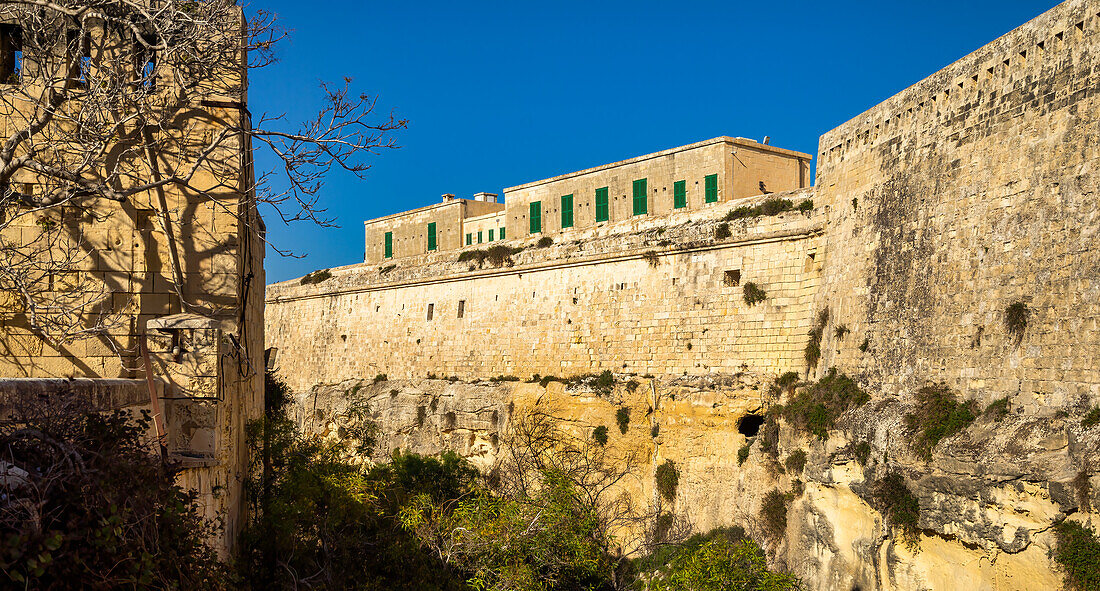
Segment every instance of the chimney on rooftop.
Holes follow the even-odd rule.
[[[447,193],[448,194],[443,194],[442,197],[444,203],[455,200],[455,196],[456,195]]]
[[[770,136],[765,136],[762,143],[765,145],[769,145],[770,143]]]
[[[496,194],[485,192],[474,193],[474,200],[492,203],[496,203],[497,201],[498,195]]]

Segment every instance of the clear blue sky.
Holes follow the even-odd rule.
[[[717,136],[772,137],[773,145],[815,154],[819,135],[1057,4],[1055,0],[961,0],[722,2],[619,2],[408,2],[267,0],[250,5],[277,13],[293,36],[278,49],[279,64],[252,73],[250,96],[251,112],[286,112],[292,121],[303,120],[320,105],[319,81],[352,77],[356,91],[380,95],[379,106],[409,120],[409,128],[398,136],[403,148],[371,157],[372,168],[364,181],[344,173],[330,176],[322,200],[341,228],[320,228],[303,222],[287,227],[275,215],[266,216],[270,241],[307,257],[293,260],[268,251],[268,282],[294,278],[316,269],[361,262],[363,220],[437,202],[444,192],[466,197],[482,190],[501,194],[501,188]],[[272,164],[259,153],[258,167]]]

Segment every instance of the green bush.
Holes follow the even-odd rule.
[[[625,435],[629,427],[630,419],[630,412],[629,408],[621,407],[616,410],[616,422],[621,433]]]
[[[1093,406],[1086,414],[1081,423],[1082,427],[1090,428],[1100,423],[1100,406]]]
[[[1064,521],[1055,526],[1057,543],[1053,556],[1064,571],[1066,589],[1072,591],[1095,591],[1100,589],[1100,539],[1091,527],[1073,521]]]
[[[916,395],[916,410],[905,416],[905,425],[916,435],[913,444],[917,454],[926,459],[930,459],[933,448],[942,440],[963,430],[976,419],[977,405],[974,401],[958,402],[954,394],[947,385],[942,383],[921,388]]]
[[[747,282],[743,288],[743,300],[751,307],[766,300],[767,298],[766,292],[755,283],[753,282]]]
[[[536,246],[540,248],[550,247],[553,243],[553,239],[548,236],[543,236],[537,241]]]
[[[846,325],[842,324],[835,328],[834,335],[838,341],[843,339],[846,335],[850,333],[850,329]]]
[[[522,251],[522,248],[512,247],[505,245],[495,245],[485,249],[472,249],[461,252],[458,257],[458,262],[476,262],[479,268],[487,262],[496,267],[513,264],[512,256]]]
[[[809,332],[810,339],[805,348],[805,358],[809,367],[815,367],[821,355],[821,346],[825,329],[827,326],[829,318],[829,311],[827,307],[820,312],[819,311],[817,324]]]
[[[670,460],[665,460],[665,462],[658,466],[655,473],[655,479],[657,491],[668,501],[672,501],[675,497],[676,491],[678,484],[679,473],[674,463]]]
[[[876,506],[889,520],[892,524],[902,530],[903,539],[913,548],[919,539],[919,524],[920,506],[918,500],[907,486],[903,477],[898,472],[889,472],[887,475],[873,484],[872,493]]]
[[[790,200],[779,198],[770,198],[755,206],[741,206],[729,212],[724,219],[727,221],[777,215],[795,209],[795,205]],[[805,200],[798,205],[797,210],[804,212],[813,208],[812,200]]]
[[[563,380],[555,376],[545,376],[538,380],[537,380],[541,387],[546,388],[550,382],[559,382]]]
[[[716,226],[715,231],[715,239],[722,240],[731,237],[732,235],[729,224],[727,223],[721,223]]]
[[[380,373],[374,377],[373,383],[377,383],[387,381],[388,378],[386,374]]]
[[[1028,323],[1030,312],[1026,304],[1022,301],[1017,301],[1007,306],[1004,315],[1004,320],[1005,326],[1008,332],[1014,339],[1018,345],[1022,340]]]
[[[593,440],[597,442],[601,446],[606,446],[608,439],[608,428],[603,425],[596,427],[593,431]]]
[[[718,537],[693,548],[687,544],[677,549],[667,566],[667,571],[652,577],[651,589],[658,591],[796,591],[802,588],[798,579],[792,575],[768,570],[766,557],[763,550],[752,540],[744,539],[734,542]]]
[[[991,402],[986,408],[982,414],[987,415],[996,420],[1000,420],[1008,414],[1009,410],[1009,397],[1004,397]]]
[[[785,533],[787,524],[787,510],[788,498],[776,489],[772,489],[764,497],[759,514],[763,533],[771,540],[779,539]]]
[[[864,340],[859,347],[859,349],[862,353],[866,353],[868,350],[870,345],[870,341],[869,338],[865,338]]]
[[[496,377],[490,378],[490,382],[515,382],[519,381],[519,377],[512,375],[501,375]]]
[[[611,370],[605,370],[600,373],[596,382],[596,388],[601,391],[610,392],[614,385],[615,380]]]
[[[655,438],[659,436],[660,430],[659,425],[653,425],[651,428],[651,438]]]
[[[800,373],[793,371],[788,371],[778,377],[776,383],[777,387],[783,390],[789,389],[797,384],[800,379]]]
[[[739,449],[737,455],[738,464],[739,466],[743,465],[748,458],[750,454],[751,444],[746,444]]]
[[[814,203],[812,199],[805,199],[797,205],[797,210],[804,213],[808,213],[814,209]]]
[[[807,461],[807,453],[803,450],[799,449],[790,453],[784,462],[786,467],[794,473],[801,473],[804,468]]]
[[[817,436],[822,440],[826,440],[828,430],[834,427],[837,420],[841,414],[850,408],[861,406],[870,400],[870,396],[852,380],[832,367],[822,379],[795,395],[782,409],[782,413],[793,425]]]
[[[642,257],[651,267],[656,268],[660,265],[660,259],[658,254],[655,251],[651,250],[645,252]]]
[[[328,268],[322,270],[316,271],[303,276],[300,280],[300,285],[318,284],[332,277],[332,275]]]
[[[853,455],[861,464],[866,465],[870,457],[872,449],[870,444],[866,441],[859,441],[852,448]]]

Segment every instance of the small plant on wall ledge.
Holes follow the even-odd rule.
[[[594,441],[601,446],[606,446],[608,439],[608,427],[602,425],[595,428],[592,435]]]
[[[630,421],[630,412],[628,408],[624,407],[620,407],[616,413],[616,421],[622,434],[626,434],[628,430]]]
[[[721,223],[716,226],[715,233],[715,239],[722,240],[730,237],[732,234],[728,223]]]
[[[765,291],[753,282],[748,282],[744,285],[743,292],[743,296],[744,300],[749,306],[753,306],[766,300],[767,296]]]
[[[656,470],[655,476],[656,486],[658,491],[666,500],[671,501],[675,498],[676,491],[678,484],[679,473],[673,461],[669,460],[665,460]]]
[[[1030,312],[1026,304],[1022,301],[1016,301],[1008,306],[1005,311],[1005,316],[1004,320],[1007,331],[1014,339],[1017,346],[1021,343],[1028,323]]]
[[[650,250],[645,252],[642,257],[651,267],[655,268],[660,265],[660,259],[658,254],[654,251]]]

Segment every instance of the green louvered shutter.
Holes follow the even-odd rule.
[[[436,250],[437,246],[436,227],[437,227],[435,222],[433,222],[428,224],[427,233],[427,250],[432,251]]]
[[[647,179],[638,179],[633,182],[633,215],[642,215],[647,214]]]
[[[499,237],[501,240],[505,239],[505,227],[501,227],[499,230]]]
[[[573,217],[573,194],[561,196],[561,228],[570,228],[574,226]]]
[[[687,206],[686,189],[686,181],[682,180],[674,182],[674,208],[683,208]]]
[[[606,187],[596,189],[595,204],[595,214],[596,222],[605,222],[609,220],[609,209],[608,188]]]
[[[533,234],[542,232],[541,219],[541,201],[530,202],[529,211],[529,233]]]
[[[488,241],[490,242],[494,241],[494,229],[489,229],[488,232]]]
[[[466,236],[466,245],[471,245],[472,243],[472,233],[467,233]]]
[[[386,232],[384,236],[384,258],[392,258],[393,254],[393,236],[392,232]]]
[[[705,202],[710,203],[717,202],[718,198],[718,177],[716,173],[705,177]]]

